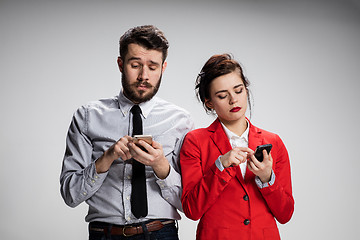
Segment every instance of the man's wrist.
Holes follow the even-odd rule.
[[[156,175],[159,179],[164,179],[169,175],[170,171],[170,165],[168,161],[164,155],[163,157],[162,163],[161,165],[156,167],[154,165],[153,169]]]

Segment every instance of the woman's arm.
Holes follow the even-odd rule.
[[[199,220],[203,215],[216,201],[218,197],[227,185],[228,183],[236,174],[235,168],[227,168],[221,171],[215,166],[215,161],[218,156],[213,156],[209,154],[210,150],[204,152],[200,149],[205,149],[198,140],[199,140],[193,132],[190,132],[185,139],[180,154],[180,161],[182,176],[183,191],[182,196],[182,204],[185,215],[192,220]],[[210,167],[204,171],[203,170],[206,161],[211,161]],[[211,157],[208,160],[207,157]]]

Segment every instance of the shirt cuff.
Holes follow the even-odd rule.
[[[84,174],[87,184],[93,188],[102,184],[108,174],[108,170],[107,172],[98,174],[96,171],[96,167],[95,162],[93,162],[88,166],[90,167],[86,168]]]
[[[262,183],[262,182],[258,176],[255,177],[255,181],[258,187],[258,188],[262,189],[263,188],[268,187],[274,184],[275,180],[275,175],[273,171],[272,169],[270,181],[265,183]]]
[[[215,164],[219,170],[220,172],[221,170],[221,172],[225,169],[220,160],[220,156],[221,157],[220,155],[217,160],[216,159]]]
[[[154,172],[155,179],[156,177],[156,182],[162,190],[163,189],[170,188],[170,187],[179,185],[180,184],[181,186],[181,178],[180,176],[170,164],[170,171],[168,175],[165,179],[161,179],[157,177],[155,173]]]

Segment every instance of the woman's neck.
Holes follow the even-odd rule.
[[[244,133],[248,126],[248,120],[247,122],[246,118],[244,118],[234,121],[221,121],[230,131],[240,136]]]

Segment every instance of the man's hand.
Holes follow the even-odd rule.
[[[168,175],[170,171],[170,165],[163,152],[162,146],[159,142],[153,141],[152,145],[150,145],[144,141],[140,139],[139,144],[147,151],[144,151],[138,146],[129,140],[128,144],[128,149],[130,150],[130,154],[132,158],[143,164],[147,166],[151,166],[153,169],[158,178],[163,179],[165,179]]]
[[[132,139],[133,138],[129,136],[125,136],[121,138],[107,150],[104,153],[100,158],[96,160],[95,164],[97,173],[103,173],[107,171],[108,171],[114,160],[118,159],[119,157],[124,160],[128,160],[133,157],[131,156],[130,151],[127,145]]]

